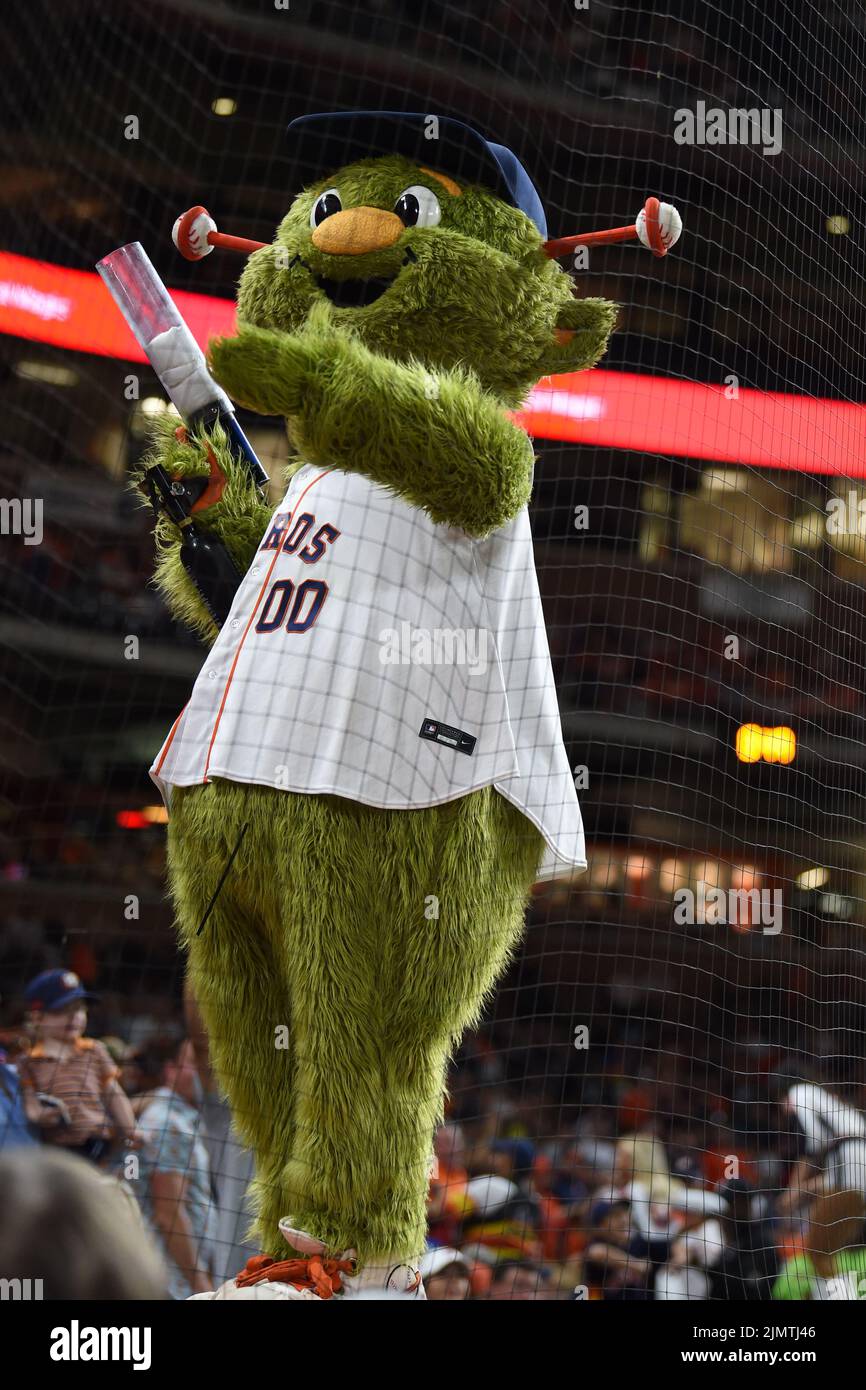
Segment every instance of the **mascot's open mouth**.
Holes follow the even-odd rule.
[[[364,307],[376,301],[393,283],[396,276],[384,278],[378,277],[344,280],[339,281],[320,276],[315,276],[316,284],[334,305],[341,307]]]
[[[407,264],[415,262],[417,258],[411,248],[407,248],[405,257],[400,269],[390,276],[364,277],[337,280],[311,272],[318,287],[336,307],[363,308],[375,302],[393,285],[400,272]]]

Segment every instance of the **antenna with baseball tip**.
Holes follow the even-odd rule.
[[[679,238],[682,231],[682,219],[674,206],[649,196],[632,225],[549,240],[542,247],[551,259],[565,256],[579,247],[637,240],[656,257],[664,257]],[[203,206],[196,205],[176,219],[172,231],[173,242],[183,256],[190,261],[200,261],[216,247],[248,255],[265,247],[266,243],[219,232],[215,221]]]
[[[622,227],[550,240],[543,245],[548,257],[557,258],[568,254],[579,247],[637,240],[656,257],[664,257],[679,238],[682,231],[682,220],[676,208],[671,204],[661,202],[655,197],[649,197],[635,219],[635,223]]]
[[[247,255],[264,247],[266,243],[218,232],[215,222],[203,206],[196,205],[177,218],[172,229],[172,241],[183,257],[191,261],[201,260],[216,247],[232,250]]]

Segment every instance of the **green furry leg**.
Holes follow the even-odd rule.
[[[428,1171],[434,1128],[441,1118],[444,1074],[451,1051],[465,1028],[476,1021],[522,930],[524,907],[544,845],[532,825],[490,787],[436,809],[384,812],[331,797],[312,797],[216,781],[209,786],[175,794],[171,832],[173,881],[194,983],[207,1024],[223,1032],[214,1061],[257,1160],[258,1236],[271,1254],[284,1250],[275,1225],[283,1215],[336,1250],[354,1247],[364,1260],[413,1257],[423,1248]],[[243,823],[250,827],[213,913],[200,937],[195,930]],[[293,1047],[286,1053],[275,1046],[275,1029],[288,1024]]]
[[[272,944],[281,937],[280,896],[273,881],[261,871],[277,848],[268,839],[269,823],[256,814],[256,805],[237,794],[242,789],[223,784],[232,795],[220,797],[215,784],[202,788],[174,790],[169,831],[169,874],[182,944],[188,955],[188,974],[207,1030],[212,1064],[222,1088],[230,1101],[235,1127],[255,1157],[256,1176],[249,1195],[252,1209],[272,1212],[281,1206],[282,1171],[291,1150],[293,1127],[293,1054],[290,1046],[275,1047],[275,1027],[288,1028],[292,1011],[280,957]],[[231,869],[202,930],[197,932],[244,826],[248,826]],[[273,1218],[264,1230],[254,1227],[250,1234],[279,1250]]]

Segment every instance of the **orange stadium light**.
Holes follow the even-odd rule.
[[[793,730],[785,726],[767,728],[753,723],[741,726],[737,731],[735,747],[738,760],[745,763],[755,763],[761,761],[772,763],[790,764],[794,761],[796,750],[796,736]]]

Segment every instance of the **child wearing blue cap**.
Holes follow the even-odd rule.
[[[140,1140],[130,1102],[118,1081],[119,1072],[103,1043],[83,1035],[87,1025],[86,1002],[90,997],[74,972],[59,969],[43,972],[28,984],[24,995],[28,1008],[28,1023],[34,1044],[18,1065],[28,1119],[42,1130],[44,1141],[98,1161],[108,1150],[115,1134],[126,1146],[139,1147]],[[40,1099],[51,1096],[53,1103]]]

